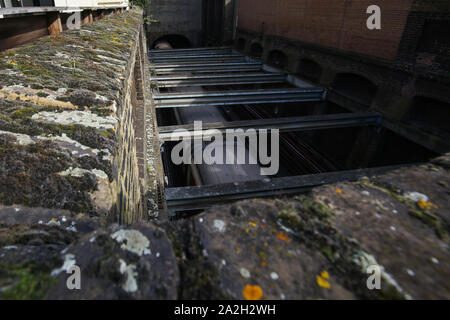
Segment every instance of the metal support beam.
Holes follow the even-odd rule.
[[[241,91],[194,93],[178,93],[159,95],[155,93],[153,97],[157,108],[193,107],[206,106],[238,105],[243,104],[256,104],[279,103],[299,102],[310,101],[322,101],[325,97],[325,90],[321,88],[313,88],[309,89],[287,89],[265,90]]]
[[[343,171],[297,176],[278,178],[266,178],[261,180],[212,185],[196,186],[192,187],[166,188],[165,193],[168,209],[172,212],[187,210],[205,209],[217,204],[251,198],[264,197],[300,193],[308,191],[317,186],[345,181],[354,181],[366,176],[371,176],[385,173],[406,166],[404,165],[391,166]]]
[[[156,83],[160,87],[198,86],[204,86],[227,85],[250,84],[273,83],[284,83],[286,80],[286,75],[278,73],[246,73],[244,74],[237,74],[205,75],[197,76],[188,75],[166,76],[153,77],[151,80]]]
[[[205,64],[197,65],[199,64],[189,65],[175,65],[171,64],[163,65],[152,65],[151,70],[155,73],[159,75],[171,74],[204,73],[220,73],[253,72],[262,70],[262,63],[240,63],[219,63]]]
[[[174,49],[160,50],[152,49],[154,50],[149,50],[149,55],[153,56],[172,55],[177,55],[186,54],[184,55],[193,54],[212,54],[221,53],[223,54],[232,53],[233,49],[232,47],[206,47],[202,48],[192,48]]]
[[[150,56],[150,60],[156,62],[164,60],[173,61],[183,60],[200,59],[209,59],[214,58],[218,59],[233,58],[237,57],[242,58],[246,57],[240,54],[220,54],[208,55],[210,54],[205,55],[205,54],[186,55],[182,54],[184,55],[172,55],[162,56],[156,55]]]
[[[195,70],[197,68],[203,68],[220,67],[224,68],[229,67],[238,67],[253,66],[257,66],[262,67],[262,63],[258,62],[248,62],[226,63],[218,63],[212,62],[214,63],[208,63],[192,64],[187,66],[184,64],[168,63],[170,64],[155,64],[150,66],[151,69],[157,70],[169,68],[175,69],[182,68],[182,69],[187,68]]]
[[[178,57],[161,57],[160,59],[150,58],[150,63],[154,65],[163,64],[169,64],[190,65],[194,64],[217,63],[226,63],[249,62],[245,56],[239,55],[208,55],[204,56],[186,56],[182,58]]]
[[[298,117],[293,117],[257,120],[248,120],[227,122],[209,123],[202,123],[202,131],[194,131],[194,124],[171,126],[159,127],[159,138],[163,141],[172,141],[174,139],[210,137],[213,135],[207,131],[213,129],[225,134],[227,129],[242,129],[245,131],[252,128],[257,130],[264,129],[278,129],[282,132],[291,132],[337,128],[362,126],[371,125],[381,125],[382,118],[381,114],[374,112],[367,112],[363,113],[351,113]],[[181,130],[185,130],[184,134],[179,133],[175,134],[175,130]]]

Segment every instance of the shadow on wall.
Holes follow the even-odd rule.
[[[438,134],[442,134],[450,137],[450,125],[448,121],[450,118],[450,104],[446,102],[423,96],[416,96],[413,101],[405,118],[406,122],[412,123],[422,129]]]
[[[240,51],[244,51],[245,49],[246,44],[246,40],[242,38],[239,38],[237,42],[237,49]]]
[[[360,103],[368,107],[371,105],[377,91],[377,86],[365,77],[356,74],[348,73],[339,73],[335,78],[332,85],[332,89],[336,92],[342,95]]]
[[[161,37],[154,41],[151,47],[153,49],[168,49],[172,48],[174,49],[191,48],[192,46],[191,41],[186,37],[182,35],[178,35],[174,34],[175,35],[166,35],[162,37]]]
[[[255,42],[256,43],[251,44],[250,48],[250,52],[249,52],[252,57],[260,58],[262,57],[263,49],[263,48],[259,43]]]
[[[305,58],[300,61],[298,72],[298,75],[301,77],[316,83],[319,83],[321,75],[322,75],[322,67],[316,62],[312,60]]]
[[[278,68],[283,69],[287,66],[288,62],[288,58],[286,54],[281,51],[277,50],[274,50],[270,52],[268,56],[268,63],[273,66]]]

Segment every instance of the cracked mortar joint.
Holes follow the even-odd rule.
[[[150,243],[147,237],[144,236],[140,231],[136,230],[131,230],[121,229],[111,235],[111,238],[115,240],[120,244],[122,249],[129,251],[138,255],[139,256],[151,254],[151,250],[149,248]]]

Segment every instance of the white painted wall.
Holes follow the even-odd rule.
[[[93,7],[91,8],[100,7],[117,7],[128,6],[129,1],[127,0],[55,0],[55,6],[58,7]]]

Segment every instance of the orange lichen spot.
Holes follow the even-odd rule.
[[[290,241],[287,235],[281,232],[280,231],[277,235],[277,238],[283,241],[289,242]]]
[[[430,202],[428,202],[422,199],[417,202],[418,207],[424,210],[430,210],[433,206],[434,205]]]
[[[330,289],[329,277],[329,273],[325,270],[321,272],[319,276],[318,274],[316,277],[317,284],[321,287],[326,289]]]
[[[262,261],[260,265],[262,265],[260,266],[265,268],[267,266],[267,262],[266,261]]]
[[[256,285],[251,285],[247,284],[244,288],[243,293],[244,298],[247,300],[259,300],[262,298],[263,294],[263,292],[260,286]]]
[[[340,189],[336,189],[336,193],[339,194],[343,193],[342,192],[342,190]]]

